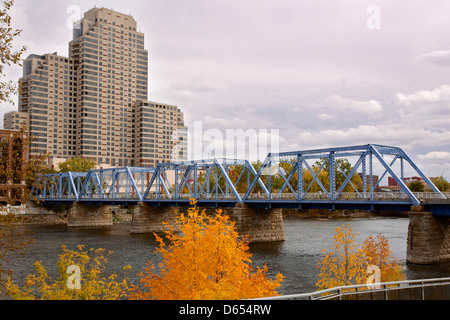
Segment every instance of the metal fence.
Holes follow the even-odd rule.
[[[311,293],[287,295],[257,299],[260,300],[450,300],[450,278],[438,278],[432,279],[412,280],[374,284],[370,286],[366,285],[368,284],[337,287]]]

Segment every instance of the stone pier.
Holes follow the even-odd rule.
[[[67,227],[94,227],[111,226],[113,225],[111,207],[106,205],[89,205],[83,204],[79,202],[74,202],[70,207],[68,211],[68,216]]]
[[[250,207],[248,204],[241,203],[237,203],[235,207],[225,210],[225,213],[229,215],[231,219],[236,220],[236,228],[239,234],[244,236],[247,235],[250,243],[284,241],[285,237],[282,209],[258,209]]]
[[[285,235],[283,222],[282,209],[258,209],[252,208],[245,204],[239,203],[233,208],[224,208],[223,213],[227,215],[234,221],[236,221],[236,228],[239,234],[243,236],[247,236],[250,243],[260,242],[285,241]],[[141,203],[136,206],[130,232],[133,233],[160,233],[166,230],[162,222],[169,222],[169,225],[176,227],[175,221],[180,209],[177,207],[154,207]],[[214,214],[214,209],[208,209],[207,213]]]
[[[408,230],[407,257],[407,262],[413,264],[435,264],[450,261],[450,219],[443,217],[434,217],[431,212],[425,212],[422,206],[412,207],[412,211],[409,215],[410,220]]]
[[[138,234],[141,233],[161,233],[167,229],[163,226],[163,222],[168,222],[170,226],[176,227],[176,218],[179,212],[179,207],[155,207],[148,205],[144,203],[139,203],[135,208],[135,209],[131,226],[130,233]]]

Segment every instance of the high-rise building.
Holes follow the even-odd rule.
[[[31,55],[24,61],[19,100],[19,112],[13,112],[5,115],[4,127],[10,129],[7,124],[17,117],[26,122],[30,135],[35,138],[30,151],[30,156],[45,152],[51,153],[50,165],[56,166],[58,162],[74,157],[94,158],[100,166],[152,166],[162,162],[187,160],[187,131],[181,110],[177,106],[148,101],[148,52],[144,47],[144,34],[137,30],[137,24],[132,16],[104,8],[94,8],[85,13],[83,19],[74,25],[73,39],[69,44],[69,57],[60,56],[56,53],[41,55]]]

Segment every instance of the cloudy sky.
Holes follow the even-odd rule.
[[[342,146],[372,143],[400,146],[413,158],[427,174],[450,176],[450,2],[446,0],[427,1],[423,0],[210,0],[139,0],[117,1],[17,0],[12,14],[15,26],[24,30],[18,43],[28,47],[26,55],[56,52],[66,56],[72,32],[68,26],[75,17],[95,6],[106,7],[133,15],[145,37],[145,46],[149,53],[149,100],[178,105],[185,114],[185,120],[192,130],[195,121],[201,121],[203,131],[214,129],[225,134],[227,129],[252,129],[258,132],[279,130],[279,151],[290,151],[332,146]],[[21,75],[21,68],[11,68],[9,74],[13,80]],[[15,106],[1,105],[0,113],[15,110]]]

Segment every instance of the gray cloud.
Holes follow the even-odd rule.
[[[415,2],[379,0],[381,29],[369,30],[365,24],[369,16],[365,10],[374,2],[363,0],[326,1],[322,0],[245,0],[150,0],[110,1],[22,0],[16,3],[13,19],[24,31],[19,43],[27,44],[29,53],[58,52],[65,55],[72,32],[66,28],[68,6],[77,5],[83,13],[94,6],[105,6],[133,15],[146,37],[146,47],[149,51],[150,99],[179,105],[184,112],[188,125],[202,119],[205,128],[212,127],[222,130],[244,126],[251,128],[279,128],[281,151],[326,146],[368,143],[385,143],[405,148],[417,161],[430,166],[431,175],[443,169],[430,164],[428,156],[450,151],[448,94],[450,95],[447,66],[450,62],[448,31],[450,27],[448,16],[450,5],[449,1],[435,0],[431,6],[429,1],[419,0]],[[20,75],[20,68],[12,70],[10,75],[13,79]],[[12,107],[1,105],[2,111]]]

